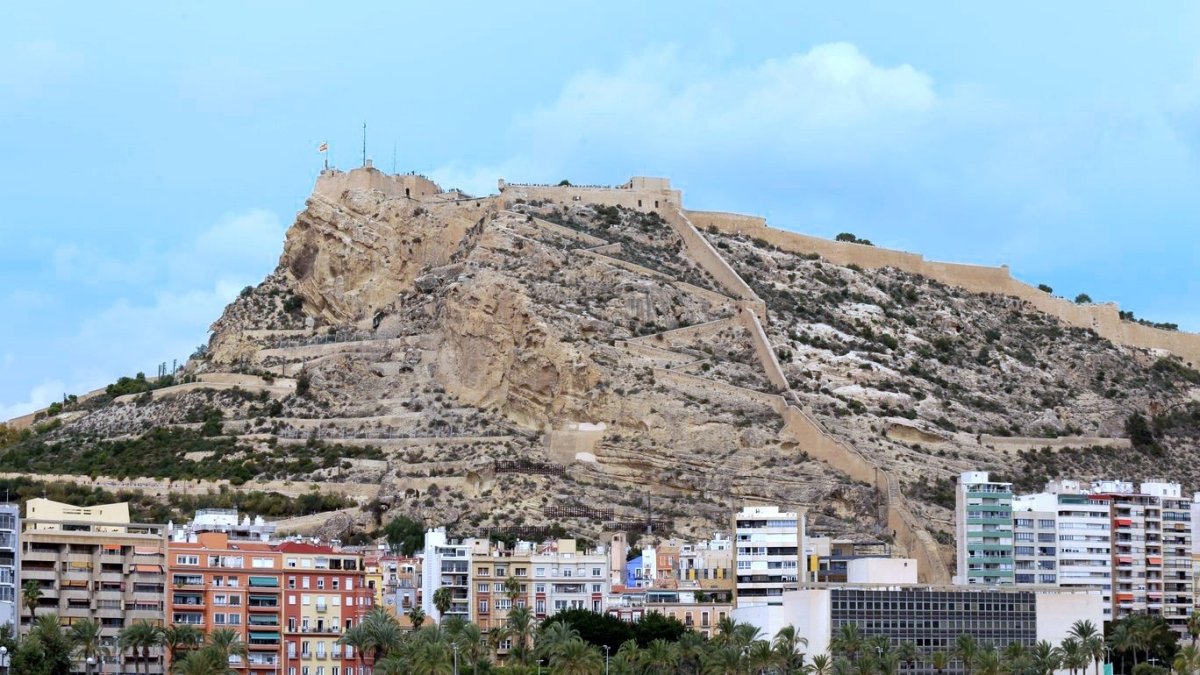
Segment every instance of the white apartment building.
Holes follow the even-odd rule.
[[[436,590],[444,587],[449,589],[452,601],[446,616],[456,615],[470,621],[470,569],[471,551],[475,542],[469,539],[456,544],[449,541],[444,527],[427,530],[425,535],[422,568],[422,596],[421,601],[423,613],[439,624],[443,618],[432,601]]]
[[[806,512],[784,512],[775,506],[756,506],[744,508],[734,515],[735,548],[734,557],[736,572],[735,602],[738,607],[781,604],[784,592],[798,589],[801,552],[805,550]]]

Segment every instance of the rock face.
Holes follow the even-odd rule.
[[[655,209],[657,195],[569,188],[522,189],[528,200],[443,193],[428,180],[364,170],[325,176],[290,230],[277,269],[259,286],[246,290],[213,325],[207,354],[187,366],[204,383],[163,390],[136,404],[96,407],[49,436],[62,441],[144,432],[159,426],[197,423],[219,408],[224,431],[238,446],[207,457],[225,462],[271,457],[252,464],[264,479],[377,485],[375,504],[449,525],[456,534],[521,531],[556,523],[591,537],[616,528],[700,534],[726,528],[730,509],[748,500],[808,508],[813,531],[891,535],[874,486],[864,483],[862,460],[895,476],[926,531],[943,542],[952,528],[946,483],[958,471],[988,467],[1028,486],[1059,474],[1076,478],[1162,476],[1195,486],[1200,469],[1200,410],[1191,418],[1200,374],[1168,355],[1115,345],[1006,296],[969,293],[896,269],[861,270],[720,231],[697,232],[675,207]],[[818,462],[781,411],[796,406],[860,458],[854,471],[826,452]],[[1135,411],[1152,418],[1157,445],[1130,448],[1112,441]],[[286,461],[292,446],[321,440],[361,449],[325,457],[321,466]],[[1057,449],[1036,452],[1038,436]],[[60,448],[69,465],[73,444]],[[342,517],[338,534],[354,526]]]

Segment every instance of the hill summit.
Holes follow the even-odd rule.
[[[727,528],[730,511],[745,501],[807,508],[812,530],[880,537],[919,560],[923,579],[949,581],[953,474],[986,468],[1033,490],[1048,478],[1162,478],[1197,487],[1200,470],[1200,336],[1136,322],[1111,304],[1075,304],[1011,278],[1006,269],[937,263],[914,254],[878,248],[849,234],[833,242],[771,228],[759,217],[688,210],[666,179],[637,178],[615,187],[499,183],[499,194],[474,198],[415,175],[388,175],[370,167],[324,173],[288,233],[277,269],[256,287],[247,287],[212,326],[212,338],[178,374],[87,395],[39,415],[34,433],[11,438],[0,457],[0,471],[136,479],[144,490],[203,490],[218,483],[299,496],[317,491],[356,499],[361,507],[343,509],[343,530],[375,528],[388,512],[412,514],[462,535],[522,534],[558,525],[590,537],[615,529],[695,534]]]

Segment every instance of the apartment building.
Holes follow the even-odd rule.
[[[639,622],[646,614],[657,613],[679,620],[690,629],[708,638],[714,637],[719,621],[731,615],[734,607],[730,593],[720,595],[688,590],[622,588],[614,590],[607,603],[605,613],[628,622]]]
[[[166,563],[165,526],[130,522],[128,503],[78,507],[43,499],[30,499],[26,505],[26,518],[20,522],[20,582],[36,581],[42,593],[35,614],[57,614],[65,626],[86,618],[101,624],[102,643],[112,649],[112,655],[103,658],[104,669],[110,671],[164,673],[161,652],[152,652],[147,660],[115,649],[117,636],[123,628],[137,621],[146,621],[158,626],[164,624],[164,568]],[[22,632],[28,631],[30,623],[28,611],[20,612]]]
[[[168,575],[171,586],[169,620],[173,624],[192,625],[206,633],[216,629],[230,629],[239,634],[248,651],[247,658],[231,657],[230,668],[247,675],[277,675],[282,664],[283,644],[281,632],[284,625],[281,574],[281,555],[272,545],[258,541],[231,540],[228,532],[193,532],[184,540],[172,540],[168,546]]]
[[[458,616],[465,620],[471,620],[470,559],[476,541],[470,539],[460,542],[449,542],[444,526],[426,531],[421,566],[421,606],[425,615],[435,622],[440,623],[443,617],[434,604],[434,595],[438,588],[447,588],[452,602],[446,612],[446,616]]]
[[[356,656],[352,648],[338,644],[341,633],[362,620],[374,604],[374,591],[366,585],[362,554],[345,552],[330,545],[288,541],[274,546],[281,559],[285,592],[284,617],[285,667],[288,675],[348,675],[353,671]]]
[[[1043,493],[1017,496],[1012,502],[1014,582],[1021,585],[1043,585],[1069,589],[1096,589],[1104,600],[1103,620],[1118,620],[1132,613],[1160,614],[1176,631],[1186,632],[1186,620],[1195,603],[1193,510],[1198,504],[1183,497],[1179,484],[1156,482],[1098,481],[1091,483],[1061,480],[1050,482]],[[999,523],[996,528],[1002,532],[1006,525]]]
[[[1014,553],[1012,505],[1013,500],[1012,483],[990,481],[988,472],[965,472],[960,475],[956,488],[956,514],[957,570],[954,584],[967,585],[999,585],[1012,584],[1014,580]]]
[[[400,556],[377,550],[364,553],[363,558],[366,585],[373,593],[375,606],[383,607],[398,619],[402,626],[410,628],[411,622],[408,615],[412,608],[420,606],[420,587],[421,581],[420,558]]]
[[[18,504],[0,504],[0,625],[10,624],[16,627],[20,619],[20,591],[19,587],[20,551],[20,513]]]
[[[784,512],[775,506],[745,507],[734,515],[736,584],[735,589],[735,602],[738,607],[760,604],[779,604],[784,592],[796,589],[799,581],[801,552],[804,551],[806,513]]]

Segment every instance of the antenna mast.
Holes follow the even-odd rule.
[[[365,122],[363,124],[363,133],[362,156],[362,166],[366,167],[366,132],[367,126]]]

